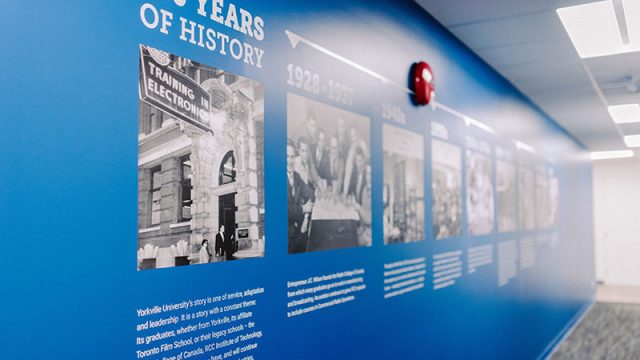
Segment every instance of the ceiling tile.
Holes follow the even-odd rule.
[[[438,0],[416,0],[416,2],[425,8],[442,23],[448,27],[480,21],[484,21],[488,19],[496,19],[534,12],[549,10],[549,5],[544,1],[516,0],[469,1],[467,0],[450,0],[446,1]]]
[[[482,21],[467,24],[452,26],[450,28],[453,33],[462,40],[473,42],[474,48],[480,50],[488,48],[507,46],[529,43],[537,43],[544,44],[549,47],[559,44],[562,45],[565,39],[558,37],[559,30],[563,30],[562,25],[553,11],[540,12],[530,13],[492,20]],[[504,31],[505,27],[511,31]]]

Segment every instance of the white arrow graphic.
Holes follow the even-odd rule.
[[[342,62],[367,74],[382,81],[384,83],[393,86],[406,93],[413,94],[413,91],[405,87],[395,83],[391,80],[365,67],[360,65],[355,62],[340,55],[305,38],[286,29],[285,33],[289,39],[291,46],[295,49],[300,43],[304,43],[312,48],[321,52],[337,60]]]
[[[300,43],[305,44],[310,47],[358,70],[380,80],[385,84],[392,86],[408,94],[415,94],[412,90],[406,87],[396,83],[384,76],[357,63],[326,48],[288,30],[284,30],[287,36],[293,49],[296,49]],[[433,109],[439,109],[463,120],[467,126],[474,126],[482,130],[494,134],[498,133],[493,128],[486,124],[470,117],[446,105],[434,100],[431,103]],[[515,140],[516,144],[524,144],[529,149],[535,152],[532,147],[522,142]],[[525,148],[521,146],[519,148]]]

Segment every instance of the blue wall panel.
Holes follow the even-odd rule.
[[[169,35],[144,27],[140,19],[141,1],[3,2],[0,6],[0,81],[2,88],[0,147],[4,155],[0,161],[1,241],[4,256],[0,264],[2,285],[0,329],[3,358],[97,358],[113,359],[136,358],[136,309],[254,287],[266,289],[253,315],[264,334],[254,358],[461,358],[514,359],[537,358],[592,296],[594,280],[591,186],[591,167],[579,144],[412,1],[235,1],[265,21],[265,38],[261,43],[199,16],[195,0],[180,6],[169,0],[148,1],[175,14]],[[136,270],[137,230],[137,158],[139,44],[144,44],[265,83],[265,254],[263,258],[202,266],[141,271]],[[287,254],[286,189],[287,91],[370,118],[371,126],[373,246],[295,255]],[[431,230],[431,147],[430,124],[433,120],[450,126],[451,141],[465,149],[465,135],[473,134],[493,146],[519,140],[535,148],[534,163],[551,167],[559,180],[559,224],[550,228],[474,237],[464,228],[461,237],[436,241]],[[425,240],[411,243],[384,246],[382,236],[383,122],[424,135]],[[366,290],[359,292],[355,301],[287,319],[287,281],[354,268],[366,269]],[[437,87],[436,100],[494,128],[498,134],[486,134],[441,110],[413,106],[408,94],[308,46],[291,47],[284,30],[292,31],[406,87],[411,63],[426,60],[434,69]],[[179,15],[254,43],[265,50],[262,70],[179,40]],[[424,256],[428,261],[426,288],[392,298],[383,299],[383,264]],[[352,105],[332,103],[322,94],[314,95],[286,84],[288,63],[312,70],[324,81],[332,78],[355,89]],[[536,244],[536,265],[522,270],[504,286],[498,286],[498,243],[532,237]],[[464,272],[454,286],[432,290],[432,256],[441,252],[463,250]],[[493,263],[468,274],[466,248],[492,244]],[[394,104],[407,115],[404,126],[382,118],[382,103]]]

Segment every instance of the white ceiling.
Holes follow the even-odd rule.
[[[621,127],[614,124],[607,111],[606,105],[640,102],[640,92],[633,92],[627,89],[633,77],[640,78],[640,52],[595,58],[581,59],[574,48],[555,10],[560,7],[592,2],[594,0],[415,0],[426,10],[483,59],[493,67],[592,151],[626,149],[622,135],[640,134],[640,124],[627,124]]]

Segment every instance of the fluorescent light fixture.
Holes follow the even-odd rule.
[[[630,24],[629,29],[630,44],[625,45],[622,39],[620,29],[613,5],[610,0],[606,0],[556,9],[557,13],[575,48],[581,58],[586,58],[631,52],[640,50],[640,39],[633,35],[636,30],[635,21],[639,21],[634,14],[640,12],[636,11],[637,5],[629,6],[638,0],[626,0],[622,3],[625,8],[625,23]]]
[[[636,0],[623,0],[622,3],[624,10],[627,29],[629,36],[630,44],[635,44],[637,47],[640,42],[640,1]]]
[[[467,116],[464,116],[464,121],[467,127],[474,126],[489,133],[494,134],[495,130],[491,127],[479,121],[474,119]]]
[[[633,123],[640,122],[640,104],[625,104],[623,105],[616,105],[608,107],[608,111],[613,120],[616,124]]]
[[[636,147],[640,147],[640,135],[631,135],[627,136],[623,136],[625,137],[623,139],[628,148],[629,147],[633,147],[632,148]]]
[[[535,149],[531,146],[523,142],[516,140],[514,140],[517,149],[519,150],[523,150],[531,153],[534,154],[536,153]]]
[[[634,156],[633,150],[620,150],[616,151],[607,151],[591,152],[591,160],[605,160],[610,159],[629,158]]]

